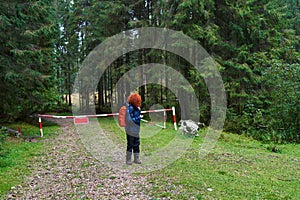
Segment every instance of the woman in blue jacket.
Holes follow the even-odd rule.
[[[128,102],[126,114],[126,126],[125,128],[127,140],[126,160],[126,164],[130,165],[132,164],[131,159],[132,153],[133,151],[134,156],[134,160],[133,162],[137,164],[141,164],[141,162],[139,158],[140,150],[139,145],[140,147],[140,131],[141,111],[140,109],[141,105],[141,97],[138,93],[133,93],[128,97],[127,102]]]

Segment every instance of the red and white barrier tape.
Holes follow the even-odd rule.
[[[70,116],[66,116],[48,115],[40,114],[38,115],[39,119],[40,135],[42,137],[43,137],[42,120],[42,118],[49,118],[62,119],[66,119],[83,118],[93,118],[104,117],[117,116],[120,114],[118,113],[112,113],[110,114],[104,114],[88,115]],[[176,115],[175,111],[175,107],[170,108],[172,109],[163,109],[153,110],[141,111],[141,113],[145,113],[160,112],[164,112],[164,124],[163,128],[166,128],[166,111],[172,111],[173,113],[174,129],[177,130]]]

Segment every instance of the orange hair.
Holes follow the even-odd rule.
[[[128,103],[137,107],[141,107],[141,97],[140,95],[136,93],[132,93],[132,95],[131,93],[127,99],[127,101]]]

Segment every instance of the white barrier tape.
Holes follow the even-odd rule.
[[[166,128],[164,126],[157,124],[155,124],[153,125],[157,126],[161,128]],[[142,119],[140,120],[147,123],[149,122],[149,121]]]
[[[153,110],[141,111],[141,113],[145,113],[158,112],[171,111],[173,110],[171,109],[159,109],[157,110]]]
[[[116,116],[120,114],[117,113],[114,113],[110,114],[102,114],[90,115],[86,115],[70,116],[64,116],[48,115],[38,115],[38,117],[47,118],[65,119],[81,118],[95,118],[99,117],[112,116]]]

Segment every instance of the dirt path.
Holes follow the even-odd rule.
[[[7,199],[153,199],[148,195],[152,185],[147,180],[145,176],[134,175],[119,171],[113,170],[101,163],[89,154],[84,147],[75,131],[75,127],[69,122],[64,121],[61,125],[62,129],[62,133],[58,136],[43,140],[46,147],[43,154],[37,157],[36,161],[27,168],[34,168],[32,175],[26,179],[25,183],[21,185],[12,188]]]

